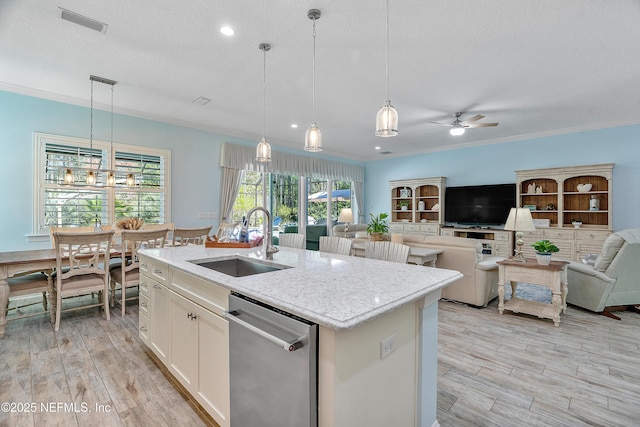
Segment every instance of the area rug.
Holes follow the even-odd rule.
[[[546,287],[538,285],[520,282],[516,286],[516,297],[528,300],[531,300],[546,303],[551,303],[551,299],[552,295],[550,289]],[[506,285],[505,288],[505,300],[510,299],[512,291],[510,286]]]

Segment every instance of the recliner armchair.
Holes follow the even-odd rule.
[[[597,258],[593,265],[584,264],[579,262],[570,262],[567,272],[569,286],[567,298],[567,303],[620,320],[620,318],[610,313],[612,311],[617,311],[631,308],[635,311],[640,311],[635,306],[640,305],[640,228],[625,230],[611,234],[604,242],[602,252]]]

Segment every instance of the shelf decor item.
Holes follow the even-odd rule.
[[[398,208],[404,211],[407,211],[410,203],[407,201],[403,200],[403,201],[398,202]]]
[[[403,198],[407,198],[411,197],[411,189],[404,187],[406,188],[400,189],[400,197]]]
[[[577,191],[583,193],[589,192],[592,188],[592,184],[591,183],[587,183],[585,184],[578,184],[577,187]]]
[[[387,220],[388,214],[384,213],[380,213],[377,217],[370,213],[370,221],[367,227],[367,231],[370,236],[370,240],[374,241],[377,240],[382,240],[383,234],[389,231]]]
[[[552,253],[559,252],[559,248],[554,244],[547,239],[538,241],[531,245],[535,249],[536,253],[536,257],[538,264],[543,265],[549,265],[551,260]]]

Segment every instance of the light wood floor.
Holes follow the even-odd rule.
[[[640,426],[640,314],[621,313],[621,322],[570,307],[557,329],[551,321],[524,315],[498,315],[495,299],[486,309],[477,309],[449,302],[439,302],[438,420],[441,426]],[[137,339],[137,304],[132,302],[124,318],[114,309],[110,321],[105,321],[96,308],[64,314],[60,330],[56,335],[45,315],[8,322],[6,338],[0,340],[0,402],[37,404],[36,412],[0,412],[0,426],[201,426],[205,425],[185,399],[163,375],[144,351],[144,345]],[[40,404],[49,404],[49,412],[44,412]],[[58,403],[77,406],[58,407]]]

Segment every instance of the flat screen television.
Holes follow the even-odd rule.
[[[499,226],[505,223],[511,208],[516,206],[516,184],[497,184],[489,185],[447,187],[445,194],[445,223],[449,225],[470,226]]]

